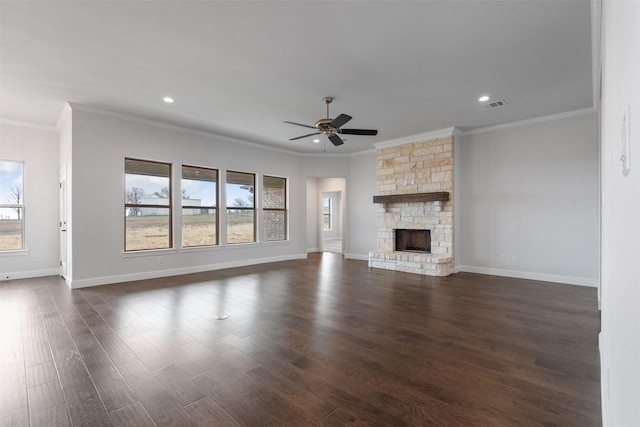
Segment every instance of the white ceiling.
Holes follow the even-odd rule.
[[[591,27],[590,0],[359,1],[2,1],[0,13],[0,118],[54,126],[65,102],[144,117],[303,153],[329,152],[349,153],[372,149],[375,143],[454,126],[466,130],[593,107]],[[312,130],[281,123],[286,120],[312,125],[327,114],[321,98],[332,95],[331,118],[343,112],[354,117],[344,128],[377,128],[378,136],[345,136],[346,144],[337,148],[328,143],[313,144],[312,138],[287,141]],[[483,108],[476,99],[486,92],[493,100],[504,99],[508,105],[493,109]],[[171,106],[160,100],[167,94],[176,99]]]

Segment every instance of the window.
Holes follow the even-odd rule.
[[[217,213],[217,188],[218,170],[182,165],[181,191],[182,207],[182,246],[185,247],[217,245],[218,228]]]
[[[0,160],[0,251],[7,250],[20,250],[24,248],[24,176],[23,172],[24,168],[24,163],[16,161]]]
[[[227,211],[227,243],[246,243],[255,242],[255,207],[254,200],[255,174],[231,171],[227,171],[226,187]]]
[[[287,239],[287,220],[286,179],[282,178],[267,176],[263,176],[263,194],[262,198],[263,210],[263,232],[265,241],[278,241]]]
[[[125,251],[131,251],[172,248],[171,212],[171,165],[166,163],[129,159],[125,159],[125,202],[124,206],[125,216]]]
[[[331,198],[323,197],[323,231],[328,231],[332,229],[332,202]]]

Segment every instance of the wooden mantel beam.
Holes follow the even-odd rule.
[[[397,194],[389,195],[383,195],[373,196],[373,203],[380,203],[384,204],[393,203],[407,203],[441,201],[449,201],[449,192],[429,192],[427,193]]]

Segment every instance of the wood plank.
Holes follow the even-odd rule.
[[[49,340],[45,331],[41,317],[38,312],[37,316],[32,316],[23,319],[22,330],[22,336],[24,352],[24,360],[27,367],[53,361],[51,350],[49,344]]]
[[[140,402],[135,402],[133,403],[110,413],[115,427],[155,427],[155,424]]]
[[[62,387],[71,423],[75,425],[111,425],[107,411],[93,382],[71,337],[67,332],[50,336],[52,352]]]
[[[181,405],[184,406],[206,397],[204,393],[188,378],[179,370],[174,366],[169,366],[153,372],[155,376],[162,384],[167,392]]]
[[[78,381],[67,384],[63,384],[63,391],[70,419],[72,425],[93,426],[111,426],[112,424],[107,412],[93,383],[89,380],[85,381]]]
[[[25,370],[24,364],[14,364],[0,368],[0,419],[7,419],[7,425],[11,425],[8,420],[19,420],[28,419],[28,403]]]
[[[30,387],[52,381],[58,381],[58,377],[56,369],[52,362],[45,363],[33,366],[27,368],[26,371],[27,386]]]
[[[200,427],[238,427],[241,425],[237,422],[209,397],[205,397],[185,406],[185,409],[190,415],[196,424]]]
[[[52,381],[36,385],[32,387],[28,388],[28,393],[29,409],[32,414],[40,412],[55,407],[64,403],[64,397],[57,377],[54,381]]]
[[[196,425],[189,416],[164,388],[144,364],[139,361],[134,361],[119,366],[118,369],[132,389],[154,422],[159,426],[191,426]]]
[[[388,195],[377,195],[373,196],[373,203],[380,203],[384,204],[397,203],[409,203],[422,202],[445,201],[449,201],[449,192],[429,192],[425,193],[398,194]]]
[[[208,373],[194,377],[193,380],[198,386],[205,393],[228,414],[235,420],[242,425],[253,425],[268,426],[277,424],[273,419],[262,410],[253,404],[247,392],[252,391],[251,396],[258,401],[262,397],[269,395],[269,389],[256,385],[255,389],[250,389],[246,388],[241,384],[222,378],[212,371]]]
[[[122,340],[134,353],[146,366],[151,371],[172,365],[171,361],[150,343],[135,329],[131,327],[127,327],[117,331],[118,335]]]
[[[66,405],[62,404],[32,415],[31,418],[31,427],[70,427],[71,425]]]
[[[23,410],[16,411],[7,413],[0,411],[0,426],[18,427],[27,426],[29,425],[29,416],[28,412],[25,407]]]
[[[75,336],[73,339],[96,388],[100,395],[107,410],[111,411],[135,402],[136,399],[132,391],[122,378],[120,374],[93,335],[91,333]]]
[[[125,363],[136,360],[136,355],[129,347],[111,328],[111,327],[105,324],[104,326],[93,328],[93,333],[97,340],[116,366]]]
[[[21,326],[21,310],[19,300],[12,302],[12,298],[0,303],[0,341],[3,345],[0,345],[0,368],[24,362],[24,357]]]

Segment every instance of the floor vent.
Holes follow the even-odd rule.
[[[484,104],[484,107],[487,108],[493,108],[502,106],[506,105],[506,102],[503,100],[498,100],[490,103]]]

